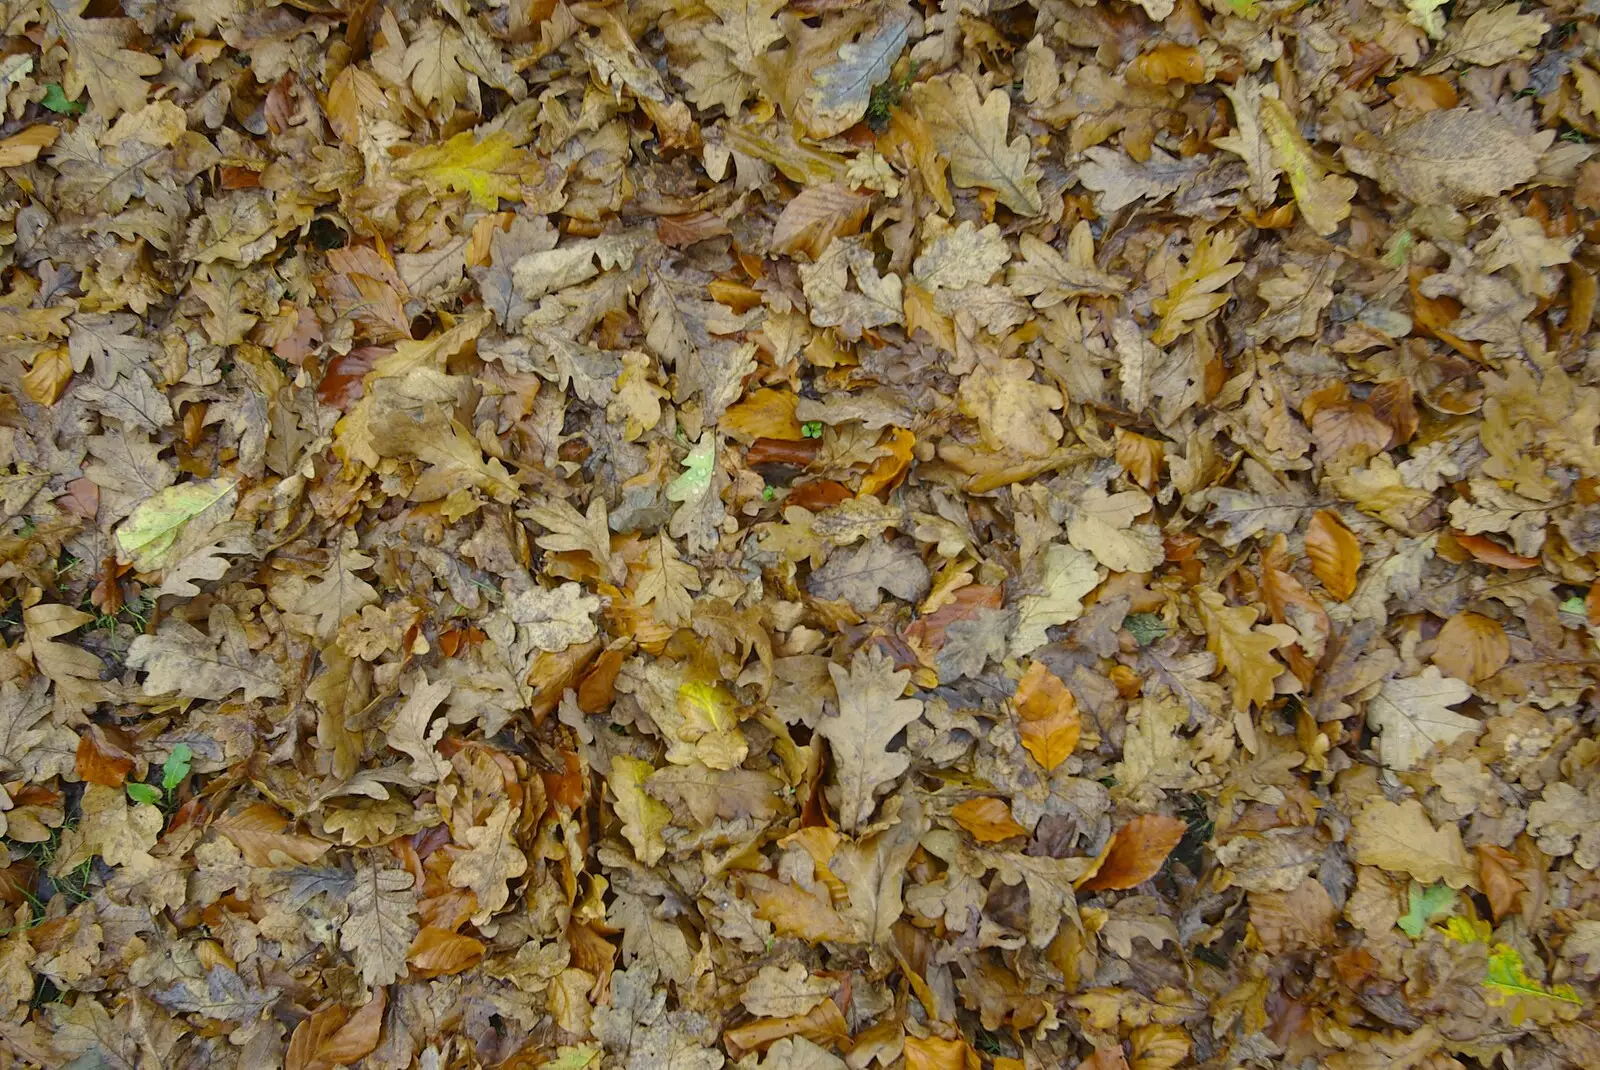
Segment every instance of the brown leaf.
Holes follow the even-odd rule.
[[[1184,836],[1188,826],[1183,820],[1159,815],[1145,815],[1135,818],[1117,830],[1096,860],[1093,868],[1075,883],[1083,891],[1120,890],[1132,888],[1157,874],[1168,856]]]
[[[1313,877],[1308,877],[1290,892],[1252,892],[1250,896],[1250,920],[1268,954],[1279,954],[1293,949],[1325,947],[1334,942],[1334,926],[1339,914],[1324,886]]]
[[[328,1070],[357,1062],[376,1049],[380,1039],[387,1001],[386,989],[379,987],[369,1001],[352,1015],[343,1006],[335,1005],[319,1010],[299,1025],[292,1036],[285,1057],[285,1070]]]
[[[852,235],[858,232],[871,204],[872,196],[854,191],[840,184],[829,183],[804,189],[786,204],[775,225],[772,241],[775,251],[791,254],[803,253],[813,261],[820,259],[823,251],[834,238]]]
[[[1432,661],[1445,673],[1474,685],[1498,672],[1510,658],[1510,643],[1501,624],[1494,619],[1470,612],[1461,612],[1448,619],[1436,638]]]
[[[267,867],[297,863],[308,865],[320,859],[331,847],[329,843],[289,831],[293,823],[269,803],[256,803],[236,812],[218,817],[212,826],[239,847],[249,865]]]

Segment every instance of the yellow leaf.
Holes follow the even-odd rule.
[[[1344,176],[1328,175],[1304,137],[1299,132],[1298,123],[1278,97],[1263,96],[1260,100],[1261,117],[1277,163],[1288,177],[1302,216],[1315,232],[1325,236],[1333,233],[1351,211],[1350,202],[1357,190],[1357,182]]]
[[[1016,822],[1004,800],[991,797],[981,797],[967,800],[954,807],[950,816],[976,839],[984,843],[993,843],[1028,834],[1028,829]]]
[[[1208,648],[1233,678],[1234,708],[1243,711],[1252,703],[1262,707],[1275,695],[1273,682],[1285,668],[1271,655],[1272,651],[1295,641],[1298,637],[1291,627],[1277,625],[1255,626],[1259,613],[1254,607],[1228,607],[1222,595],[1214,591],[1201,591],[1198,595],[1198,608],[1207,633]]]
[[[142,502],[116,531],[116,539],[120,558],[131,562],[140,572],[149,572],[162,567],[180,534],[193,519],[215,508],[220,521],[224,512],[231,514],[238,481],[231,479],[214,479],[190,482],[169,487]]]
[[[1169,345],[1226,304],[1230,297],[1229,291],[1217,292],[1243,270],[1244,264],[1230,262],[1238,247],[1237,240],[1230,235],[1206,235],[1197,240],[1186,266],[1170,284],[1167,295],[1153,302],[1151,307],[1162,319],[1153,341],[1160,346]]]
[[[396,173],[418,176],[430,191],[438,195],[448,192],[467,192],[475,206],[488,210],[496,210],[500,198],[520,200],[523,185],[539,182],[542,169],[531,153],[514,145],[511,135],[502,131],[477,140],[472,131],[463,131],[443,143],[418,150],[394,164]]]
[[[641,759],[618,755],[613,757],[607,782],[616,798],[615,809],[622,822],[623,835],[633,847],[636,856],[646,865],[654,865],[666,851],[661,834],[671,821],[671,811],[661,802],[645,794],[643,783],[655,770],[650,763]]]

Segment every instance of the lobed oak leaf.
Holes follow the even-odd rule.
[[[423,147],[394,163],[396,175],[416,175],[435,196],[449,192],[466,193],[475,206],[491,211],[496,209],[501,199],[520,201],[524,185],[535,185],[541,180],[542,168],[533,154],[515,144],[510,134],[503,131],[493,132],[478,140],[473,131],[462,131],[441,144]]]
[[[520,808],[513,808],[509,800],[501,799],[484,823],[468,829],[464,834],[467,851],[455,860],[449,869],[448,880],[453,887],[470,889],[476,895],[478,908],[473,918],[473,925],[481,925],[504,907],[511,896],[506,883],[527,871],[529,861],[515,840],[515,827],[521,815]]]
[[[178,694],[186,698],[223,699],[242,688],[247,700],[276,697],[283,693],[283,682],[277,665],[268,654],[251,652],[242,626],[230,608],[222,604],[211,609],[207,635],[180,619],[167,619],[156,633],[137,636],[131,643],[126,660],[127,667],[147,672],[142,688],[146,695]]]
[[[82,18],[82,13],[89,5],[87,0],[49,0],[47,22],[66,45],[67,62],[61,88],[66,99],[76,99],[86,87],[97,110],[109,118],[123,111],[134,112],[143,107],[151,87],[143,79],[161,73],[163,64],[158,56],[129,46],[136,44],[139,36],[139,25],[130,18]]]
[[[794,1017],[806,1014],[832,994],[838,987],[836,982],[810,973],[802,963],[791,963],[785,966],[763,965],[741,991],[740,1001],[749,1012],[758,1017]]]
[[[546,529],[546,533],[535,538],[535,543],[543,549],[559,553],[576,551],[588,554],[607,577],[614,581],[622,579],[624,566],[611,550],[611,535],[606,503],[603,496],[597,495],[590,500],[585,514],[579,514],[575,508],[563,499],[552,498],[543,503],[519,509],[517,515],[531,520]]]
[[[999,201],[1019,215],[1032,216],[1043,211],[1043,200],[1038,188],[1039,172],[1032,167],[1030,142],[1023,134],[1007,143],[1010,103],[1005,91],[994,89],[981,98],[972,78],[960,73],[915,84],[911,94],[915,107],[948,160],[952,180],[961,188],[980,186],[994,191]]]
[[[293,576],[270,588],[269,597],[280,610],[306,618],[312,634],[324,642],[332,638],[345,618],[359,612],[364,606],[378,601],[377,591],[356,573],[373,566],[376,560],[360,552],[358,535],[352,530],[345,530],[326,567],[311,576]]]
[[[1031,361],[1020,359],[985,357],[962,382],[958,398],[961,411],[977,420],[985,443],[992,450],[1012,450],[1026,457],[1044,457],[1057,448],[1065,429],[1054,411],[1063,408],[1060,390],[1032,381],[1036,368]]]
[[[1008,284],[1018,293],[1032,297],[1033,308],[1044,309],[1081,296],[1118,294],[1128,289],[1128,279],[1101,271],[1094,262],[1091,232],[1086,222],[1080,222],[1069,234],[1067,255],[1063,256],[1055,247],[1026,232],[1019,239],[1019,249],[1023,258],[1020,263],[1013,263],[1008,272]]]
[[[885,13],[860,39],[840,46],[836,58],[811,72],[813,86],[806,94],[805,122],[807,133],[816,138],[827,138],[846,130],[866,114],[873,89],[887,78],[896,59],[907,43],[912,17],[909,11],[894,10]]]
[[[1399,804],[1376,798],[1369,800],[1353,819],[1350,843],[1357,862],[1397,873],[1406,873],[1424,885],[1442,880],[1456,890],[1476,883],[1476,867],[1470,864],[1457,827],[1449,822],[1436,829],[1418,801],[1410,798]]]
[[[1438,745],[1447,745],[1465,734],[1478,732],[1482,727],[1480,723],[1447,708],[1470,698],[1471,690],[1464,681],[1441,676],[1437,668],[1429,666],[1418,676],[1386,680],[1367,708],[1367,724],[1380,735],[1377,748],[1384,765],[1395,770],[1409,770]]]
[[[871,538],[861,546],[851,551],[833,550],[824,565],[812,572],[807,584],[808,591],[818,598],[846,601],[859,612],[869,612],[881,606],[884,591],[905,601],[917,602],[929,591],[930,573],[917,554],[901,543]]]
[[[1230,262],[1238,248],[1237,240],[1229,234],[1204,234],[1195,243],[1186,265],[1169,284],[1167,295],[1151,303],[1151,307],[1162,319],[1152,341],[1161,346],[1170,344],[1218,311],[1231,298],[1228,292],[1218,292],[1243,270],[1244,264]]]
[[[894,670],[892,662],[879,651],[863,649],[856,652],[848,669],[833,664],[828,667],[838,696],[837,712],[818,721],[815,732],[828,741],[837,773],[828,792],[844,831],[853,833],[867,825],[875,807],[875,798],[910,766],[910,758],[899,748],[890,749],[895,737],[922,714],[922,701],[901,698],[911,673]]]
[[[339,945],[351,954],[367,985],[387,985],[405,973],[408,950],[419,929],[413,916],[416,909],[416,894],[413,890],[414,878],[404,870],[384,868],[370,863],[359,863],[345,901],[349,913],[339,932]]]
[[[1284,670],[1281,664],[1270,653],[1298,637],[1293,629],[1283,625],[1256,625],[1259,611],[1252,607],[1229,607],[1222,595],[1214,591],[1199,591],[1196,596],[1198,609],[1207,634],[1208,649],[1233,678],[1233,707],[1241,712],[1253,704],[1264,707],[1275,695],[1274,681]]]
[[[650,605],[654,616],[660,623],[679,628],[688,623],[695,604],[690,592],[702,589],[698,571],[680,557],[675,543],[662,531],[647,541],[645,557],[635,588],[635,596],[640,605]]]
[[[407,755],[412,759],[409,774],[414,781],[426,784],[441,781],[450,771],[450,763],[436,750],[447,726],[447,721],[441,720],[430,733],[427,727],[437,708],[450,695],[451,683],[442,680],[429,684],[425,673],[419,672],[412,684],[412,690],[406,702],[396,714],[393,723],[386,732],[386,741],[391,748]]]

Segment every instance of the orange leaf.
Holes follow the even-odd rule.
[[[967,800],[952,809],[951,816],[980,842],[991,843],[1029,834],[1028,830],[1013,819],[1009,806],[1001,799],[990,797],[980,797]]]
[[[1134,887],[1158,873],[1167,857],[1178,844],[1187,830],[1187,824],[1180,819],[1159,815],[1144,815],[1135,818],[1117,830],[1089,873],[1078,880],[1075,886],[1084,891],[1107,890],[1124,890]]]
[[[950,601],[908,625],[905,635],[914,640],[923,651],[934,652],[943,647],[947,639],[948,628],[955,623],[975,617],[984,609],[999,609],[1003,603],[1003,587],[972,584],[953,591]]]
[[[1328,592],[1341,601],[1347,600],[1355,591],[1362,555],[1360,544],[1357,538],[1334,513],[1320,509],[1314,514],[1305,537],[1305,548],[1313,573]]]
[[[773,389],[754,390],[742,400],[728,408],[719,425],[742,439],[764,438],[795,441],[804,439],[801,426],[795,415],[798,398],[793,392]]]
[[[74,375],[67,348],[59,346],[43,350],[36,357],[32,367],[22,375],[21,380],[24,390],[30,399],[43,406],[51,406],[57,401]]]
[[[739,1057],[751,1050],[764,1049],[783,1037],[798,1035],[825,1049],[849,1042],[850,1035],[848,1025],[834,999],[824,999],[814,1009],[803,1015],[778,1018],[761,1018],[725,1031],[724,1042],[730,1054]]]
[[[1078,1070],[1130,1070],[1121,1046],[1114,1045],[1110,1047],[1097,1049],[1090,1057],[1079,1064]]]
[[[1475,559],[1479,562],[1490,566],[1511,569],[1520,569],[1536,567],[1541,563],[1538,557],[1525,557],[1514,554],[1490,538],[1480,535],[1470,535],[1451,530],[1450,536]]]
[[[1159,441],[1119,427],[1115,429],[1115,460],[1146,491],[1154,491],[1164,460],[1164,445]]]
[[[1494,619],[1470,612],[1464,612],[1451,616],[1437,635],[1432,661],[1445,673],[1471,684],[1476,684],[1498,672],[1510,657],[1510,643],[1501,624]]]
[[[1073,693],[1040,662],[1033,662],[1019,684],[1013,699],[1021,719],[1020,730],[1022,744],[1047,771],[1054,771],[1076,748],[1081,732],[1081,720]]]
[[[0,167],[15,167],[35,160],[43,149],[53,144],[59,135],[59,128],[46,124],[38,124],[25,128],[13,136],[0,140]]]
[[[814,943],[829,940],[850,939],[854,930],[838,915],[827,895],[819,896],[786,881],[754,873],[743,877],[749,898],[757,905],[756,916],[771,922],[780,934],[796,936]]]
[[[861,495],[876,494],[880,491],[892,487],[898,483],[908,468],[912,459],[916,438],[912,432],[899,428],[892,428],[888,441],[881,444],[880,448],[887,451],[887,455],[879,458],[862,479]]]
[[[459,973],[477,964],[484,955],[485,945],[476,939],[434,926],[420,928],[408,952],[408,960],[419,977],[429,978]]]
[[[961,1039],[947,1040],[935,1037],[922,1038],[907,1036],[904,1043],[905,1064],[906,1070],[979,1070],[981,1063],[976,1053]]]
[[[270,804],[265,802],[254,804],[237,813],[222,816],[214,822],[213,827],[227,837],[239,848],[248,864],[259,867],[278,866],[286,859],[308,865],[317,860],[331,847],[330,843],[288,831],[293,823]]]
[[[316,1012],[297,1027],[291,1039],[284,1063],[286,1070],[327,1070],[356,1062],[375,1050],[379,1042],[387,1000],[386,989],[379,987],[370,1001],[351,1016],[343,1006],[335,1005]]]
[[[133,758],[118,740],[107,736],[111,730],[92,724],[80,736],[75,765],[78,776],[86,782],[114,788],[121,788],[134,764]]]
[[[790,254],[803,251],[814,261],[834,238],[856,234],[866,217],[872,198],[870,194],[858,193],[842,185],[830,183],[806,188],[787,203],[777,219],[772,238],[774,251]]]

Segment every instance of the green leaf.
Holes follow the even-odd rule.
[[[1495,943],[1489,956],[1487,969],[1482,985],[1502,997],[1535,996],[1581,1005],[1582,1000],[1570,985],[1561,984],[1548,988],[1527,976],[1522,958],[1516,949],[1506,943]]]
[[[820,421],[809,421],[801,425],[802,436],[809,439],[819,439],[823,436],[824,424]]]
[[[1397,921],[1398,927],[1414,939],[1420,938],[1425,927],[1439,917],[1450,912],[1454,906],[1456,893],[1446,885],[1438,884],[1426,888],[1413,881],[1408,892],[1409,911]]]
[[[1586,599],[1582,596],[1574,596],[1560,603],[1560,611],[1582,616],[1587,613]]]
[[[715,462],[714,435],[703,433],[698,442],[683,460],[684,472],[669,484],[666,491],[667,499],[678,502],[687,501],[709,487]]]
[[[159,804],[162,798],[162,792],[152,785],[140,782],[126,783],[126,791],[132,802],[153,805]]]
[[[1158,615],[1147,613],[1135,613],[1124,618],[1123,626],[1134,638],[1141,647],[1163,638],[1167,633],[1166,625]]]
[[[40,102],[43,107],[57,114],[77,114],[85,110],[82,102],[69,99],[65,94],[59,84],[53,83],[47,85],[45,93]]]
[[[192,750],[187,743],[180,743],[175,746],[162,768],[162,787],[169,792],[176,788],[190,772],[192,756]]]
[[[236,497],[237,481],[232,479],[211,479],[179,484],[165,489],[143,501],[116,531],[116,539],[120,556],[132,562],[139,571],[148,572],[162,568],[173,546],[187,524],[196,517],[215,507],[230,512]]]

